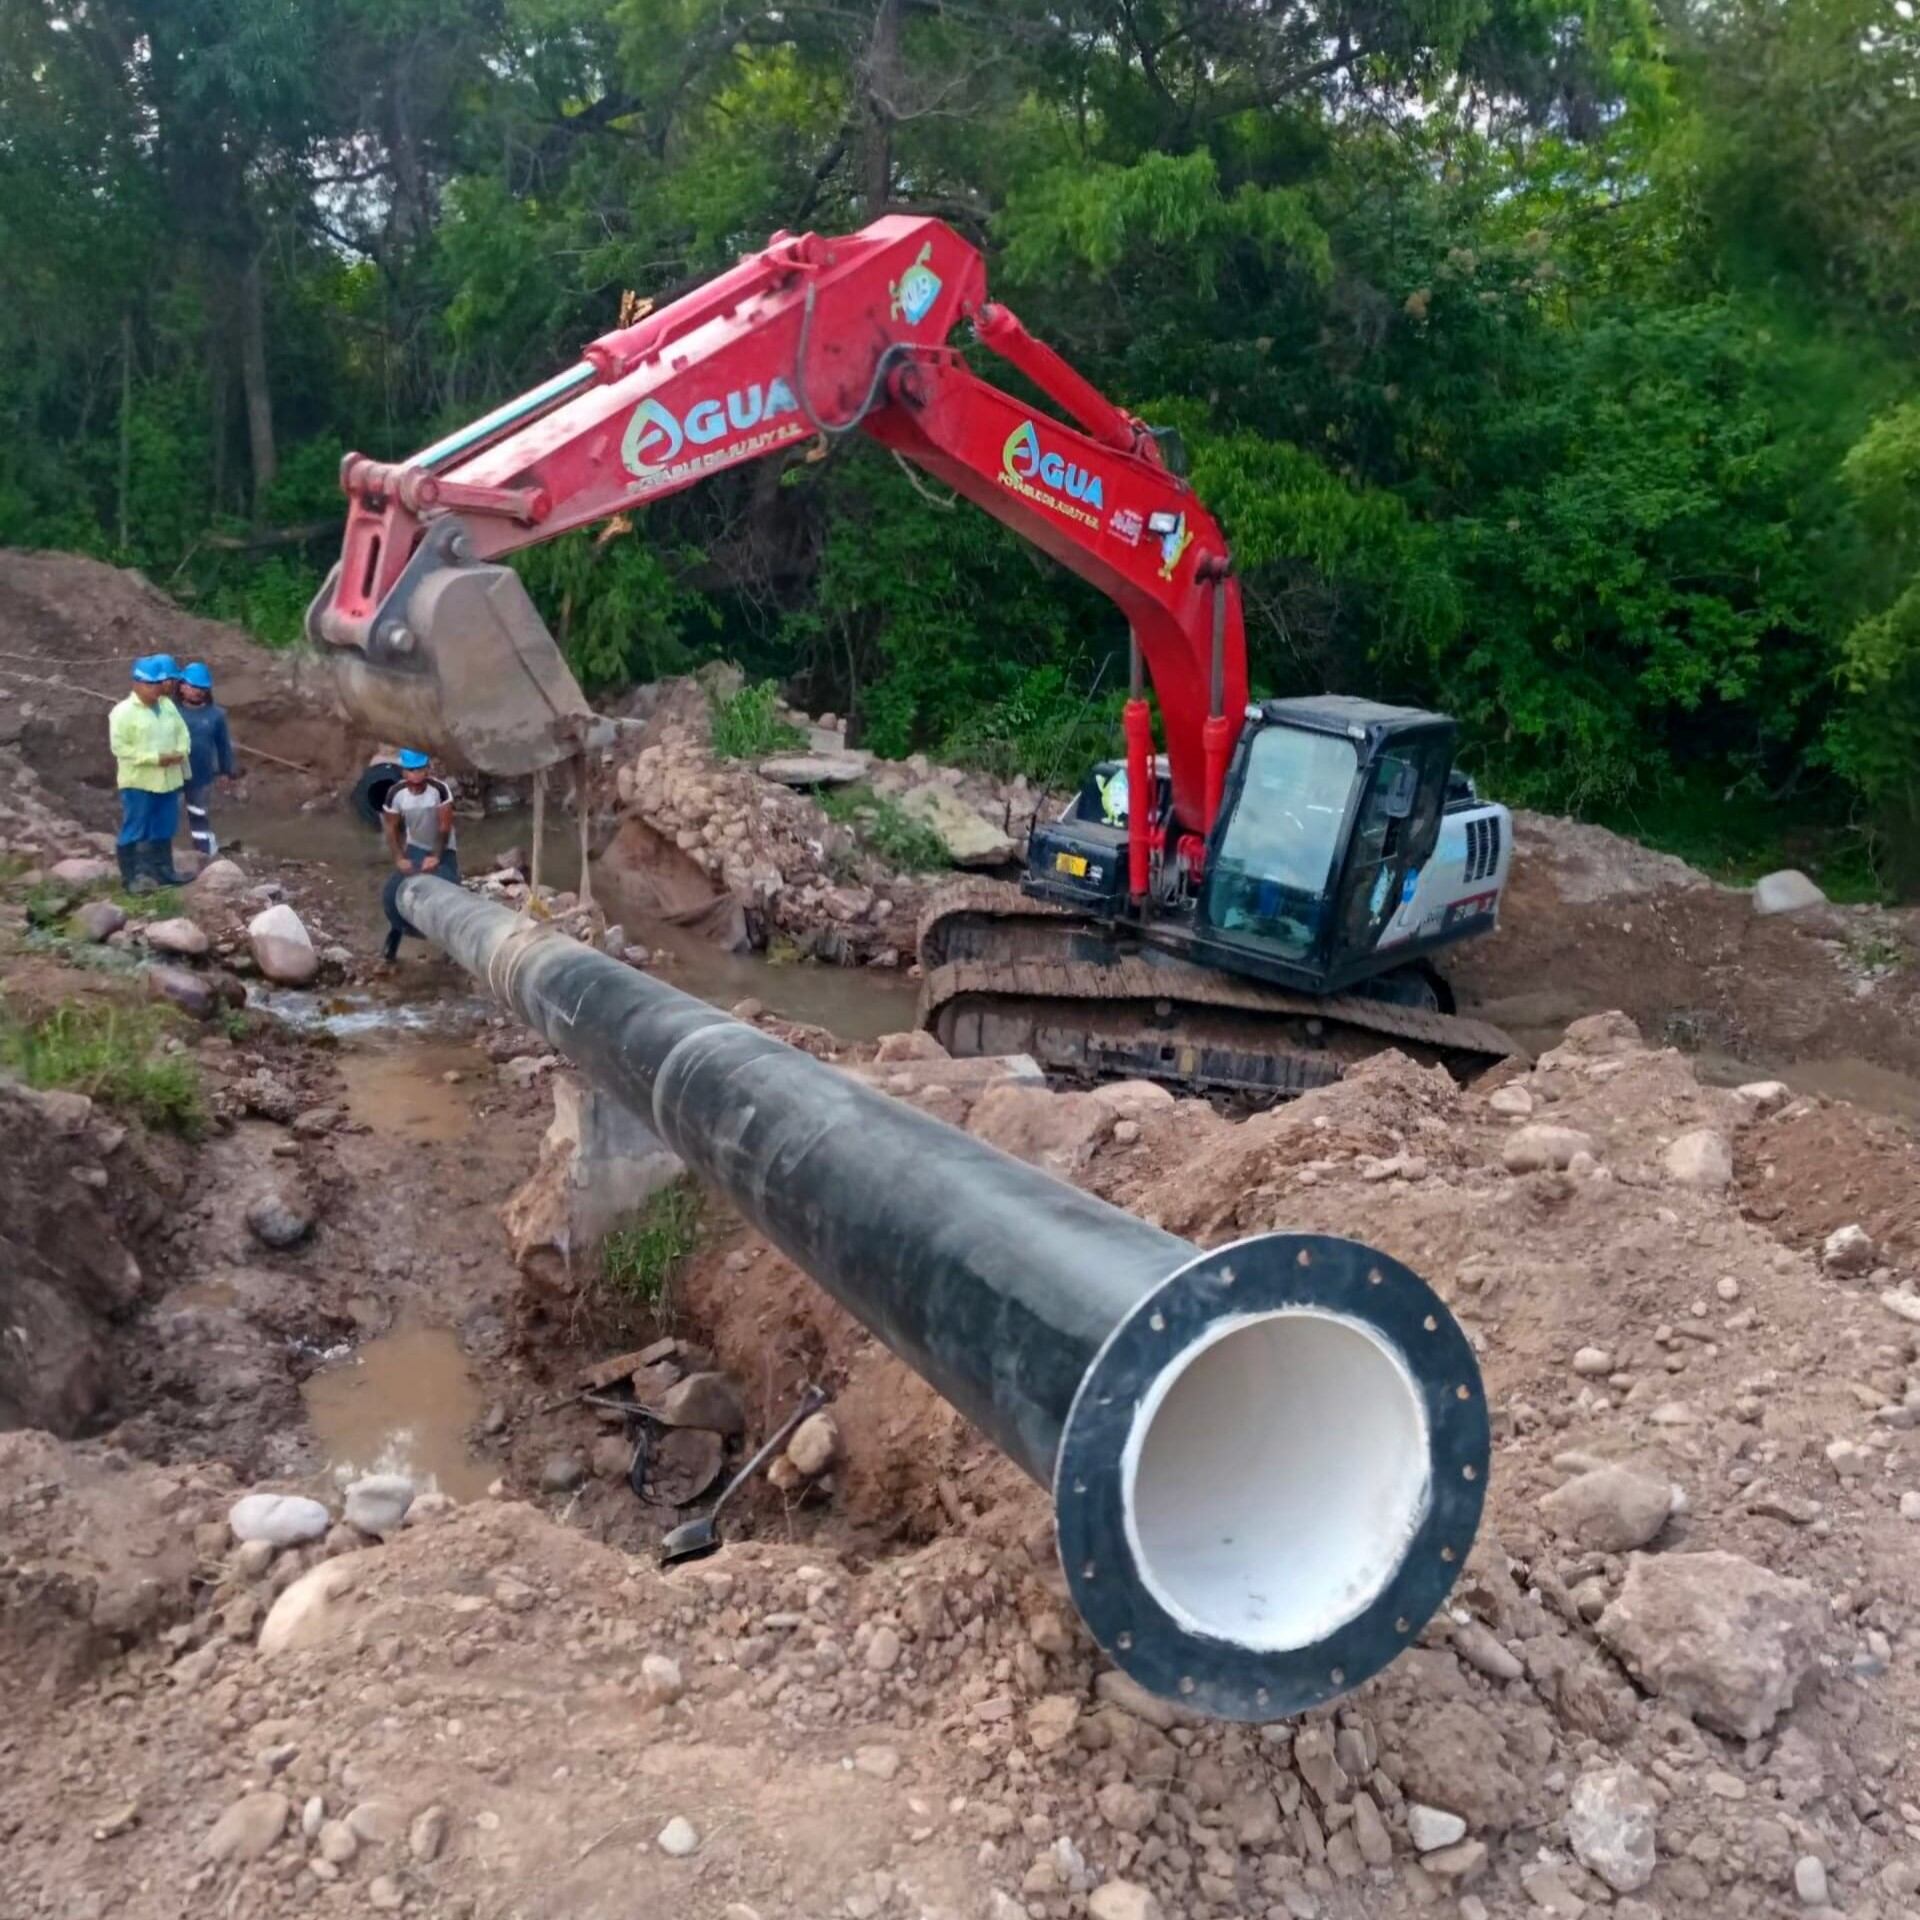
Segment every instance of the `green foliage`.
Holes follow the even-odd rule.
[[[518,559],[520,572],[577,678],[588,692],[622,686],[684,670],[695,657],[686,635],[691,624],[713,625],[713,611],[706,597],[684,585],[682,571],[696,556],[683,553],[664,558],[643,539],[592,534],[582,531],[528,551]]]
[[[940,871],[951,864],[940,836],[905,811],[898,803],[861,782],[844,787],[824,789],[817,798],[823,811],[832,819],[848,827],[864,846],[895,869],[919,872]]]
[[[715,753],[724,758],[747,760],[806,746],[806,735],[781,715],[782,699],[779,685],[771,680],[744,684],[736,693],[711,701],[711,742]]]
[[[624,1300],[660,1316],[668,1312],[673,1281],[699,1242],[704,1209],[704,1192],[696,1183],[682,1178],[651,1195],[630,1224],[608,1233],[601,1250],[603,1276],[607,1286]]]
[[[203,1130],[207,1120],[196,1068],[188,1056],[157,1052],[167,1033],[167,1023],[157,1009],[71,1002],[36,1017],[16,1014],[0,1002],[0,1065],[34,1089],[63,1089],[79,1092],[134,1116],[150,1126],[195,1136]]]

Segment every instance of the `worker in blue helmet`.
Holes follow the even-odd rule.
[[[184,797],[189,831],[196,851],[207,861],[218,855],[218,841],[211,824],[209,801],[216,781],[229,790],[238,776],[227,713],[214,699],[212,674],[204,662],[187,663],[180,675],[178,702],[192,744]]]
[[[149,655],[133,662],[131,691],[109,714],[109,735],[121,805],[121,822],[115,845],[123,885],[129,893],[145,893],[180,881],[172,866],[171,843],[177,824],[191,746],[186,724],[165,690],[178,671],[167,655]]]
[[[432,774],[430,756],[416,749],[404,748],[397,755],[401,777],[391,785],[382,810],[382,822],[395,870],[386,883],[383,899],[389,930],[383,954],[388,963],[396,962],[402,937],[417,931],[408,924],[398,909],[397,892],[401,879],[413,873],[432,873],[457,885],[461,881],[454,824],[454,794],[449,782]]]
[[[177,704],[182,670],[175,658],[166,652],[150,656],[155,667],[163,676],[161,689],[162,697]]]

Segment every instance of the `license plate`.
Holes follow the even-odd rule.
[[[1078,877],[1084,877],[1088,869],[1088,859],[1084,856],[1064,852],[1056,854],[1054,863],[1056,870]]]

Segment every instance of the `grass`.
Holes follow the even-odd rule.
[[[189,1057],[160,1053],[160,1044],[167,1036],[167,1022],[158,1009],[68,1002],[43,1015],[24,1019],[0,1004],[0,1065],[33,1088],[77,1091],[140,1119],[149,1126],[194,1136],[203,1131],[207,1118],[195,1065]]]
[[[699,1241],[704,1201],[703,1191],[690,1180],[679,1179],[649,1197],[631,1224],[609,1233],[601,1249],[604,1282],[624,1300],[662,1317],[667,1312],[674,1278]]]
[[[852,830],[861,844],[897,870],[924,872],[942,870],[950,865],[944,844],[934,831],[905,812],[897,803],[861,783],[825,790],[815,797],[830,818]]]
[[[779,685],[770,680],[746,685],[729,697],[712,702],[711,743],[715,754],[728,759],[754,759],[807,745],[806,733],[782,717]]]

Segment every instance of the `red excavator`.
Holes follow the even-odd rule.
[[[1241,603],[1224,534],[1188,483],[1180,438],[1120,410],[988,296],[981,255],[939,221],[891,215],[846,238],[782,235],[706,286],[591,343],[579,364],[398,465],[349,454],[341,473],[350,504],[342,558],[308,613],[309,637],[336,661],[344,703],[366,726],[492,775],[526,774],[582,750],[594,718],[506,556],[535,542],[621,514],[739,463],[859,431],[964,496],[1109,596],[1129,622],[1132,671],[1121,761],[1097,768],[1060,818],[1035,823],[1023,882],[964,881],[934,900],[920,926],[924,1022],[958,1054],[1025,1051],[1055,1073],[1143,1075],[1194,1089],[1287,1095],[1324,1082],[1384,1044],[1466,1071],[1514,1051],[1498,1030],[1456,1016],[1431,955],[1494,926],[1510,857],[1510,818],[1453,767],[1454,722],[1442,716],[1336,695],[1249,702]],[[950,341],[963,326],[1072,418],[1072,426],[981,379]],[[1147,680],[1159,705],[1164,752],[1155,754]]]

